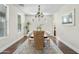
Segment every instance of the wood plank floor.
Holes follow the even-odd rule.
[[[78,53],[74,51],[74,50],[70,48],[62,42],[58,40],[58,46],[64,54],[78,54]],[[52,37],[51,35],[50,39],[51,38],[56,45],[57,45],[56,41],[57,41],[56,37]]]
[[[17,42],[15,43],[11,46],[6,49],[2,52],[0,53],[3,54],[12,54],[18,47],[20,45],[28,38],[25,36]]]
[[[58,47],[64,52],[62,53],[69,54],[77,54],[77,52],[76,52],[70,48],[60,41],[59,40],[59,44]]]
[[[24,37],[14,44],[6,49],[2,52],[0,54],[12,54],[18,47],[19,46],[28,38],[26,36]],[[77,54],[77,52],[76,52],[70,48],[60,41],[59,40],[59,45],[58,46],[64,54]],[[56,40],[58,40],[54,37],[50,37],[57,46]]]
[[[45,45],[43,49],[41,50],[39,50],[35,49],[34,43],[34,39],[32,37],[32,40],[27,39],[22,45],[17,48],[17,50],[12,54],[63,54],[61,50],[57,47],[56,48],[56,44],[55,46],[53,42],[50,42],[50,39],[46,38],[45,38],[44,44],[45,42]],[[48,40],[48,41],[47,42],[47,40]]]

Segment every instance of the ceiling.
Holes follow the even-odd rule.
[[[63,5],[64,4],[40,4],[41,12],[42,12],[46,15],[52,15],[60,9]],[[17,5],[19,7],[23,10],[21,11],[25,11],[23,12],[29,15],[33,15],[37,13],[38,9],[38,4],[21,4]]]

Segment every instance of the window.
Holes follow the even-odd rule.
[[[7,35],[7,22],[6,15],[6,11],[7,9],[5,8],[7,7],[1,4],[0,5],[0,37],[3,37]]]
[[[18,15],[18,32],[21,32],[21,15]]]

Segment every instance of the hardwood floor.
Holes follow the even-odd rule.
[[[6,49],[2,52],[0,54],[12,54],[18,47],[20,45],[28,38],[25,36],[17,42],[15,43],[11,46]]]
[[[2,52],[0,54],[12,54],[18,47],[19,46],[28,38],[26,36],[24,37],[14,44],[6,49]],[[59,45],[58,46],[60,50],[61,48],[61,51],[65,54],[77,54],[77,52],[76,52],[70,48],[60,41],[59,40]],[[51,36],[50,39],[52,39],[55,44],[57,45],[56,41],[57,39],[56,38]]]
[[[58,47],[59,47],[64,54],[77,54],[77,52],[76,52],[70,48],[62,42],[58,40]],[[50,37],[57,46],[56,40],[57,42],[57,39],[54,37]]]
[[[54,45],[54,43],[52,41],[50,42],[50,39],[48,39],[49,41],[47,41],[47,39],[45,38],[44,44],[45,43],[45,45],[43,49],[39,50],[35,48],[35,44],[34,44],[35,41],[34,40],[33,38],[30,42],[28,38],[22,45],[19,46],[13,54],[63,54],[62,51],[60,51],[60,49],[58,47],[56,47],[56,45]],[[52,43],[52,44],[51,44]]]
[[[77,54],[77,52],[76,52],[70,48],[60,41],[59,42],[59,46],[58,47],[62,50],[64,54]]]

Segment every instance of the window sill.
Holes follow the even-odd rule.
[[[4,37],[0,37],[0,41],[2,39],[6,39],[8,37],[6,36]]]

